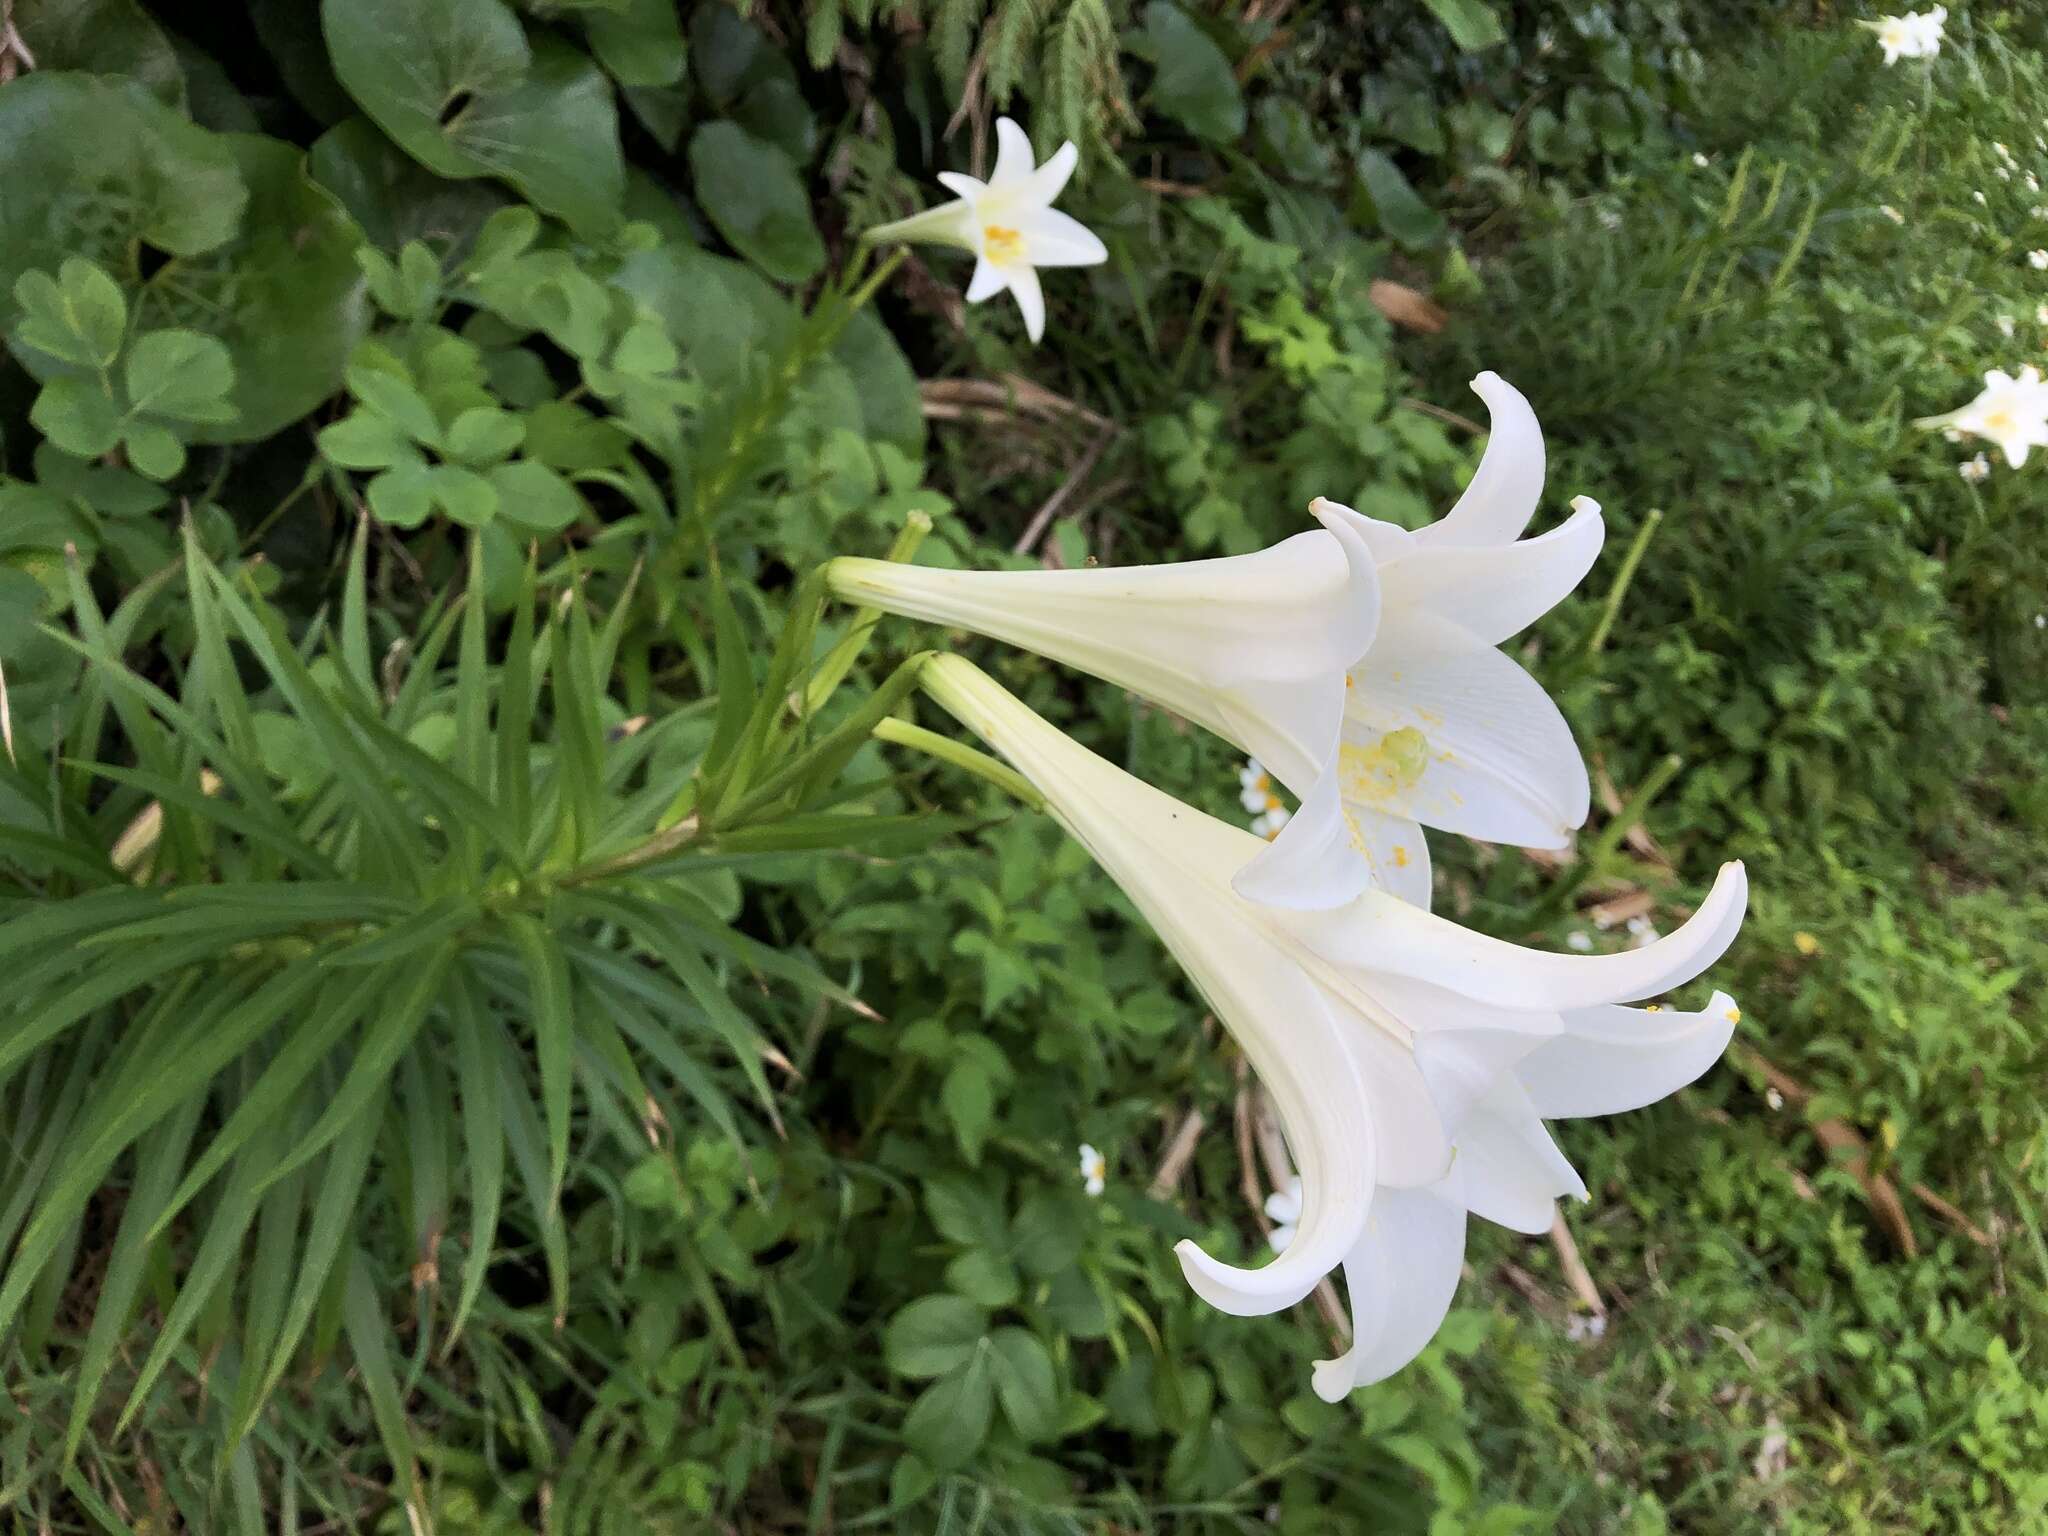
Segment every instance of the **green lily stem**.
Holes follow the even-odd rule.
[[[1044,798],[1028,780],[997,759],[954,739],[891,716],[877,723],[871,733],[877,740],[914,749],[980,777],[1011,794],[1033,810],[1045,810]]]
[[[616,877],[665,858],[697,839],[701,830],[699,818],[690,816],[616,856],[570,870],[552,882],[556,887],[572,887]]]
[[[804,718],[814,717],[828,701],[854,665],[884,610],[873,607],[862,607],[856,611],[847,632],[819,664],[801,698],[799,713]],[[912,510],[884,558],[891,562],[908,564],[933,526],[930,515],[920,510]]]
[[[899,247],[888,255],[848,298],[849,309],[848,318],[871,301],[874,295],[904,262],[909,256],[909,247]]]
[[[1566,875],[1535,905],[1538,920],[1546,914],[1566,912],[1576,891],[1613,856],[1630,829],[1639,823],[1649,808],[1683,768],[1683,759],[1672,753],[1656,764],[1621,808],[1602,828],[1600,834],[1583,850]]]
[[[1585,648],[1588,656],[1598,654],[1606,642],[1616,622],[1621,604],[1648,547],[1664,517],[1663,509],[1652,509],[1632,542],[1606,598],[1600,618]]]

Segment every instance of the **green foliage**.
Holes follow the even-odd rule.
[[[0,112],[0,965],[0,1521],[56,1531],[1134,1530],[2007,1532],[2043,1508],[2043,1179],[2044,635],[2028,468],[1967,484],[1940,438],[1910,428],[2039,341],[2027,172],[2048,97],[2032,16],[1960,14],[1930,68],[1883,70],[1867,32],[1801,7],[1461,0],[1353,9],[1058,0],[340,4],[255,0],[205,16],[121,0],[17,3]],[[1189,1294],[1172,1243],[1254,1261],[1267,1184],[1242,1064],[1115,887],[1053,825],[902,741],[923,633],[821,608],[816,564],[887,547],[953,566],[1119,563],[1244,552],[1298,531],[1314,494],[1414,527],[1437,515],[1476,456],[1464,380],[1484,366],[1522,384],[1550,432],[1551,493],[1602,499],[1614,538],[1600,569],[1522,648],[1617,791],[1565,868],[1441,847],[1439,905],[1488,932],[1602,948],[1599,902],[1640,889],[1667,922],[1723,853],[1750,859],[1757,908],[1726,969],[1745,1016],[1732,1063],[1657,1110],[1560,1132],[1596,1197],[1566,1216],[1608,1311],[1591,1331],[1551,1246],[1486,1229],[1445,1329],[1411,1370],[1331,1407],[1307,1390],[1323,1317],[1225,1318]],[[1004,306],[958,307],[964,256],[867,267],[853,237],[976,164],[996,111],[1085,151],[1064,206],[1104,235],[1108,264],[1047,275],[1048,342],[1029,353]],[[1181,722],[1019,655],[989,652],[1005,683],[1098,750],[1218,814],[1236,815],[1232,757]],[[1381,277],[1445,305],[1441,336],[1390,327]],[[1868,1176],[1899,1192],[1913,1253],[1872,1206]],[[1108,1156],[1100,1199],[1075,1175],[1082,1140]],[[1788,1099],[1750,1050],[1812,1092]]]

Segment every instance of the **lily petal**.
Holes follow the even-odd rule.
[[[1044,331],[1046,313],[1041,283],[1035,268],[1029,265],[1019,264],[1005,269],[1008,285],[1022,315],[1028,337],[1034,344],[1041,339]]]
[[[997,154],[989,182],[992,188],[1005,188],[1025,181],[1033,175],[1035,156],[1028,134],[1010,117],[999,117],[996,122]]]
[[[1412,977],[1508,1010],[1580,1009],[1656,996],[1699,975],[1729,948],[1746,910],[1747,886],[1745,867],[1736,860],[1723,865],[1707,899],[1684,925],[1648,946],[1607,955],[1563,955],[1534,950],[1469,931],[1452,922],[1422,912],[1379,891],[1369,891],[1342,912],[1300,915],[1295,922],[1315,928],[1310,942],[1331,964]]]
[[[963,173],[953,172],[939,172],[935,178],[949,190],[953,191],[957,197],[971,206],[982,198],[989,191],[989,184]]]
[[[1611,1005],[1565,1013],[1560,1034],[1541,1043],[1513,1068],[1538,1113],[1545,1118],[1570,1118],[1621,1113],[1657,1102],[1697,1079],[1723,1055],[1739,1020],[1739,1012],[1729,995],[1717,991],[1704,1009],[1694,1012],[1631,1009]]]
[[[1326,768],[1276,838],[1236,874],[1231,883],[1239,896],[1276,907],[1300,909],[1332,908],[1348,904],[1373,882],[1373,868],[1362,852],[1343,807],[1338,772]]]
[[[1387,615],[1418,611],[1451,623],[1488,646],[1497,645],[1528,626],[1572,592],[1590,570],[1602,547],[1605,531],[1598,504],[1583,496],[1574,501],[1575,514],[1557,528],[1535,538],[1492,546],[1418,545],[1412,554],[1383,561],[1380,572]]]
[[[1397,616],[1388,614],[1365,662],[1353,670],[1346,702],[1345,790],[1346,800],[1484,840],[1551,849],[1568,845],[1571,829],[1583,823],[1591,800],[1585,764],[1567,724],[1549,695],[1514,660],[1441,619],[1410,607]]]
[[[1018,217],[1018,226],[1024,238],[1027,259],[1035,267],[1064,267],[1093,265],[1106,261],[1108,252],[1101,239],[1072,217],[1051,208],[1040,208]]]
[[[1462,1273],[1467,1209],[1452,1189],[1455,1179],[1427,1188],[1379,1191],[1365,1235],[1343,1263],[1353,1323],[1352,1348],[1337,1359],[1317,1362],[1313,1369],[1313,1388],[1324,1401],[1338,1402],[1354,1388],[1386,1379],[1412,1361],[1434,1336],[1448,1311]]]
[[[1587,1199],[1586,1188],[1547,1130],[1517,1083],[1498,1084],[1492,1097],[1472,1117],[1458,1138],[1457,1172],[1466,1206],[1475,1215],[1517,1231],[1536,1235],[1548,1231],[1554,1219],[1556,1198],[1566,1195]]]
[[[944,244],[979,253],[980,237],[970,202],[964,199],[956,199],[895,222],[883,225],[867,233],[864,238],[873,243],[911,242]]]
[[[1012,272],[982,257],[975,266],[965,297],[968,303],[980,303],[1011,286]]]
[[[1078,148],[1071,141],[1063,143],[1046,161],[1030,174],[1026,196],[1040,207],[1049,204],[1057,198],[1071,177],[1078,163]]]
[[[1544,442],[1536,417],[1525,396],[1489,370],[1472,379],[1470,388],[1486,403],[1491,417],[1490,435],[1479,466],[1464,494],[1443,519],[1415,533],[1419,543],[1438,547],[1503,544],[1517,539],[1534,515],[1544,482],[1546,463]]]

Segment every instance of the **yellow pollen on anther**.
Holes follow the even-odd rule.
[[[1025,261],[1024,240],[1019,230],[992,224],[983,228],[985,258],[999,266],[1009,266],[1021,264]]]
[[[1653,1013],[1662,1011],[1662,1005],[1653,1003],[1646,1006],[1645,1011]]]
[[[1731,1024],[1739,1023],[1741,1019],[1741,1013],[1739,1009],[1731,1007],[1726,1013],[1726,1017]]]

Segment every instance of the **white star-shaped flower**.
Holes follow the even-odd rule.
[[[1084,1143],[1078,1147],[1079,1169],[1084,1181],[1085,1193],[1091,1197],[1098,1197],[1104,1192],[1106,1177],[1106,1157],[1091,1145]]]
[[[1067,141],[1043,165],[1036,165],[1029,137],[1013,119],[1001,118],[997,122],[998,153],[992,174],[987,182],[959,173],[941,172],[938,179],[957,196],[954,201],[867,232],[868,242],[901,241],[947,244],[973,252],[978,259],[965,298],[977,304],[1005,290],[1014,295],[1032,342],[1042,338],[1046,309],[1038,273],[1039,268],[1095,265],[1106,260],[1107,251],[1100,239],[1076,220],[1051,208],[1078,164],[1078,149]]]

